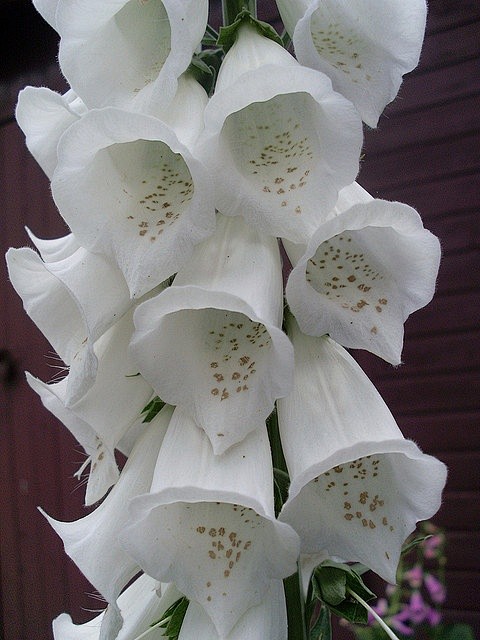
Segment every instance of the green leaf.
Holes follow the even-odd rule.
[[[332,640],[331,615],[329,610],[326,606],[322,606],[320,610],[319,614],[314,624],[311,628],[309,632],[309,640]]]
[[[188,607],[189,601],[186,597],[182,597],[172,604],[165,612],[162,618],[150,625],[151,628],[156,627],[163,628],[165,629],[163,636],[172,640],[178,640],[185,615]]]
[[[286,472],[278,468],[274,468],[274,488],[275,508],[276,516],[280,512],[283,505],[286,501],[288,496],[288,491],[290,483],[290,478]]]
[[[244,24],[249,24],[252,26],[263,36],[273,40],[279,45],[283,46],[282,39],[271,25],[267,23],[254,18],[248,10],[245,9],[240,12],[235,21],[230,25],[220,28],[220,34],[217,43],[220,46],[227,52],[235,42],[238,29]]]
[[[156,395],[143,409],[141,412],[141,415],[145,414],[145,415],[142,421],[144,423],[148,423],[152,421],[166,404]]]
[[[354,623],[366,623],[368,619],[367,611],[350,595],[349,590],[357,593],[363,600],[368,601],[376,597],[374,593],[364,584],[362,578],[351,566],[327,560],[315,569],[312,579],[312,596],[323,602],[333,613]]]

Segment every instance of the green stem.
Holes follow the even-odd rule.
[[[305,610],[300,571],[284,579],[284,586],[286,602],[288,625],[288,640],[308,640],[307,630],[305,623]]]
[[[272,455],[273,467],[287,473],[288,471],[283,452],[278,425],[278,421],[277,410],[275,409],[268,418],[267,423],[268,433]]]
[[[399,640],[398,636],[390,629],[382,619],[372,608],[372,607],[355,592],[347,587],[347,592],[353,597],[374,617],[388,637],[392,640]]]
[[[223,26],[227,26],[233,23],[242,10],[247,9],[255,19],[257,15],[256,4],[256,0],[222,0]]]

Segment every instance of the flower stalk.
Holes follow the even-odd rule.
[[[257,15],[257,0],[222,0],[222,4],[223,26],[227,26],[234,23],[238,15],[244,10],[248,10],[255,19]]]

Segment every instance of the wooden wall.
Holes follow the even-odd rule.
[[[480,513],[480,428],[479,305],[480,293],[478,247],[479,172],[480,8],[478,0],[430,0],[428,30],[420,67],[406,79],[396,102],[388,108],[377,130],[366,133],[365,158],[358,181],[376,196],[408,202],[420,211],[427,227],[442,239],[443,258],[435,301],[407,321],[404,364],[397,370],[363,353],[355,354],[377,385],[407,435],[417,441],[424,450],[439,456],[451,469],[443,506],[435,521],[448,529],[447,619],[471,622],[480,635],[480,615],[477,602],[480,589],[479,517]],[[1,534],[0,538],[1,620],[4,640],[49,639],[51,619],[62,611],[70,611],[77,622],[86,621],[101,604],[91,594],[93,590],[63,554],[62,544],[36,509],[39,504],[56,519],[73,519],[82,514],[82,491],[71,477],[83,458],[70,435],[44,410],[24,381],[23,369],[47,380],[53,376],[51,349],[24,313],[19,300],[8,283],[2,261],[0,284],[1,323],[0,328],[0,483]],[[65,233],[65,227],[51,202],[48,183],[25,149],[23,137],[11,117],[16,91],[27,83],[61,89],[63,83],[52,60],[56,40],[34,15],[26,2],[1,2],[0,19],[7,29],[2,45],[8,54],[0,82],[0,132],[2,215],[0,222],[0,238],[3,250],[28,244],[22,225],[28,225],[38,236],[55,237]],[[275,16],[273,2],[258,1],[264,18]],[[30,43],[35,55],[28,55]]]

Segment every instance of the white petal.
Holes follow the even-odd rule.
[[[114,605],[123,587],[140,570],[136,563],[117,542],[117,533],[124,526],[128,519],[127,511],[125,507],[129,499],[148,490],[162,440],[172,412],[171,408],[165,407],[151,424],[149,429],[137,443],[123,470],[118,481],[102,504],[96,510],[79,520],[72,522],[59,522],[44,513],[51,525],[64,542],[65,550],[91,583],[109,603]]]
[[[298,63],[292,55],[281,46],[269,38],[259,36],[257,29],[245,22],[237,32],[235,42],[225,56],[220,67],[215,88],[215,92],[221,92],[235,84],[243,73],[254,70],[265,64],[274,64],[282,66],[292,66],[299,69]]]
[[[308,7],[309,0],[276,0],[276,2],[281,18],[287,32],[291,37],[293,34],[297,23],[304,15]]]
[[[173,100],[167,108],[157,115],[159,118],[174,130],[180,142],[192,151],[197,140],[204,127],[204,119],[203,114],[208,101],[208,96],[202,86],[188,73],[184,73],[178,80],[178,89]]]
[[[33,0],[33,3],[36,9],[47,22],[56,30],[56,10],[60,0]]]
[[[189,598],[201,604],[213,622],[220,636],[228,635],[243,613],[261,600],[270,586],[270,580],[284,577],[295,571],[298,551],[298,540],[294,531],[275,520],[273,513],[273,482],[270,449],[265,428],[249,435],[244,441],[221,456],[215,456],[206,435],[177,407],[171,421],[158,460],[150,493],[131,501],[131,522],[119,536],[130,553],[149,574],[160,580],[171,581]]]
[[[72,374],[78,377],[79,373],[72,368],[68,376],[59,383],[48,385],[34,379],[29,381],[40,396],[44,405],[65,424],[82,445],[91,459],[92,472],[94,476],[87,486],[87,505],[98,500],[110,485],[105,483],[113,477],[112,472],[105,464],[113,465],[114,449],[133,425],[137,423],[141,412],[152,396],[152,390],[149,384],[140,376],[128,353],[128,346],[133,330],[133,323],[130,313],[125,316],[95,344],[99,364],[96,379],[90,388],[80,400],[74,403],[69,403],[70,395],[69,385]]]
[[[45,262],[30,248],[9,249],[7,260],[11,281],[17,292],[22,298],[25,309],[52,345],[62,360],[71,367],[67,402],[72,403],[81,398],[92,385],[97,372],[97,359],[93,349],[95,341],[120,319],[132,304],[126,283],[120,271],[103,257],[80,248],[61,260]],[[60,253],[68,253],[69,239],[58,248]]]
[[[216,178],[216,207],[226,215],[241,215],[259,231],[289,239],[293,242],[305,242],[334,207],[339,189],[353,182],[357,172],[362,135],[360,118],[351,104],[341,96],[333,92],[328,78],[321,73],[293,64],[270,64],[267,59],[260,67],[245,73],[232,85],[214,94],[205,111],[205,129],[198,142],[198,152]]]
[[[354,103],[366,124],[375,127],[379,117],[385,106],[396,96],[404,75],[417,66],[424,35],[427,8],[425,0],[385,0],[379,3],[375,0],[363,0],[353,3],[348,0],[313,0],[295,28],[293,42],[298,60],[303,64],[324,72],[332,79],[334,88]]]
[[[143,574],[132,583],[119,597],[117,601],[124,623],[115,640],[135,640],[142,633],[148,630],[151,624],[159,620],[165,612],[181,595],[173,586],[169,586],[160,596],[158,592],[158,582],[149,576]],[[53,625],[54,640],[100,640],[100,630],[105,617],[105,611],[92,620],[81,625],[74,625],[70,617],[66,614],[62,614],[54,620]],[[161,632],[157,630],[151,637],[158,637]]]
[[[250,608],[240,619],[228,635],[220,637],[210,619],[204,612],[201,606],[194,602],[190,602],[181,629],[179,640],[287,640],[287,619],[283,585],[282,581],[274,580],[268,592],[260,603]]]
[[[437,238],[424,229],[419,215],[409,206],[399,203],[373,199],[354,206],[321,225],[313,236],[303,256],[299,257],[303,250],[286,242],[285,247],[295,267],[290,275],[286,290],[287,299],[304,333],[320,336],[327,333],[338,342],[347,347],[367,349],[394,365],[400,363],[403,340],[403,323],[411,313],[426,305],[433,297],[440,258],[440,246]]]
[[[211,180],[202,164],[194,158],[169,127],[153,117],[112,109],[104,109],[90,112],[66,132],[59,145],[59,163],[52,182],[53,195],[63,216],[81,243],[92,251],[106,253],[116,261],[125,276],[133,297],[139,297],[152,289],[178,270],[191,254],[193,246],[214,232],[214,211]]]
[[[160,2],[139,2],[135,0],[116,0],[106,3],[99,3],[94,0],[82,0],[75,3],[68,2],[60,3],[57,15],[58,30],[62,36],[59,55],[61,68],[72,87],[84,100],[89,107],[117,106],[131,110],[150,112],[167,105],[174,96],[177,86],[177,78],[186,70],[206,28],[208,5],[207,0],[164,0]]]
[[[66,408],[63,398],[66,394],[66,379],[54,384],[47,384],[27,373],[27,381],[31,388],[39,395],[44,406],[64,424],[84,449],[87,456],[87,460],[90,465],[90,471],[85,494],[85,506],[93,504],[102,498],[110,487],[117,481],[119,474],[113,449],[106,446],[99,437],[93,426],[81,419],[70,409]],[[83,472],[84,465],[81,468]]]
[[[36,237],[30,229],[27,226],[26,229],[28,236],[39,252],[42,259],[45,263],[62,261],[75,253],[80,247],[79,243],[72,233],[62,237],[53,239],[43,239]]]
[[[324,551],[349,561],[361,561],[388,581],[394,582],[401,546],[419,520],[430,518],[440,506],[441,494],[446,478],[446,467],[436,459],[422,453],[414,443],[404,439],[388,409],[367,377],[347,352],[328,338],[313,338],[303,335],[292,322],[289,331],[295,347],[295,380],[293,394],[278,402],[280,432],[291,480],[288,500],[283,509],[280,518],[292,525],[301,537],[303,554]],[[297,437],[300,429],[303,437]]]
[[[57,147],[60,137],[71,124],[76,121],[79,117],[69,106],[70,91],[65,97],[44,87],[39,88],[27,87],[20,92],[15,114],[18,123],[26,136],[26,145],[48,177],[51,178],[57,163]]]
[[[230,446],[243,439],[247,433],[262,426],[273,407],[275,399],[289,392],[293,357],[290,343],[279,327],[282,308],[281,273],[277,243],[274,239],[263,239],[239,221],[231,221],[220,218],[217,236],[199,247],[189,265],[178,275],[174,285],[158,296],[140,305],[135,314],[136,331],[131,346],[139,370],[164,401],[183,407],[208,434],[216,453],[221,454]]]

